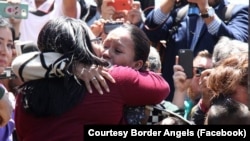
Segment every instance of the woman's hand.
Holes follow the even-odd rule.
[[[126,17],[126,21],[130,23],[135,25],[141,22],[142,20],[143,22],[144,15],[141,9],[141,5],[139,1],[134,1],[133,4],[133,8],[130,10],[128,12]]]
[[[211,104],[211,100],[214,95],[215,95],[214,93],[209,87],[208,81],[207,81],[209,76],[212,71],[214,71],[214,69],[206,69],[208,70],[204,70],[201,74],[199,82],[199,86],[201,87],[202,91],[202,96],[201,98],[203,102],[202,101],[203,105],[206,105],[204,106],[209,107]]]
[[[113,2],[113,0],[103,0],[103,2],[101,6],[101,14],[103,19],[107,20],[111,20],[113,15],[115,12],[115,8],[113,6],[109,6],[108,3]]]
[[[97,90],[100,94],[104,94],[103,93],[101,86],[107,91],[105,92],[110,92],[109,88],[106,82],[106,79],[113,83],[115,83],[115,81],[112,76],[108,73],[108,69],[103,67],[93,65],[90,67],[85,67],[82,65],[77,65],[76,69],[76,73],[78,78],[84,81],[86,87],[89,93],[93,93],[92,88],[90,83],[92,83]]]
[[[12,93],[10,93],[6,92],[6,89],[3,96],[0,100],[0,127],[2,127],[6,125],[9,121],[11,117],[14,107],[13,103],[14,103],[16,102],[12,102],[14,97]],[[2,85],[1,87],[3,87]]]

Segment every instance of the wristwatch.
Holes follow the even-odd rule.
[[[200,13],[200,15],[202,18],[206,18],[213,17],[215,13],[215,10],[211,7],[207,8],[207,9],[205,13]]]

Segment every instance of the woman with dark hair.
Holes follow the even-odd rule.
[[[211,106],[206,114],[206,116],[204,124],[207,125],[249,125],[250,123],[250,112],[248,107],[244,104],[233,99],[223,95],[219,95],[219,96],[214,98]]]
[[[38,40],[38,46],[41,50],[41,53],[38,52],[30,53],[19,56],[14,60],[12,65],[15,72],[19,77],[23,77],[26,82],[20,87],[17,102],[15,119],[18,136],[21,140],[66,140],[83,141],[83,126],[87,124],[126,124],[124,117],[124,106],[139,106],[158,103],[167,97],[169,90],[168,83],[159,75],[155,73],[146,71],[138,71],[132,68],[140,65],[144,65],[148,55],[150,45],[143,31],[139,31],[139,39],[146,42],[142,44],[136,42],[140,41],[134,39],[135,35],[130,35],[134,32],[134,27],[122,27],[108,37],[107,36],[104,48],[112,48],[115,54],[107,53],[104,58],[108,58],[108,63],[97,57],[91,51],[95,50],[92,47],[87,24],[82,21],[74,19],[62,17],[48,22],[40,33]],[[92,94],[86,91],[82,81],[76,77],[78,77],[85,73],[92,64],[104,67],[124,59],[130,60],[132,64],[129,68],[125,63],[119,66],[115,65],[107,69],[110,75],[115,79],[116,83],[106,81],[111,91],[100,96],[95,88]],[[34,70],[27,71],[25,67],[33,62],[42,62],[45,69],[43,78],[35,80],[30,77],[30,74],[35,74]],[[124,55],[133,49],[144,44],[147,51],[137,50],[133,57]],[[43,55],[53,58],[50,53],[57,54],[56,61],[52,61]],[[110,57],[114,55],[124,58],[120,60]],[[36,59],[32,59],[32,54],[39,56],[38,61]],[[96,75],[91,74],[93,78],[92,82],[97,81]],[[122,34],[116,36],[117,32]],[[144,54],[139,56],[139,52]],[[28,74],[30,78],[26,80]]]

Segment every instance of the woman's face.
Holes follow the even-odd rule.
[[[110,62],[112,65],[116,65],[127,66],[134,68],[136,67],[136,61],[134,61],[135,55],[134,44],[132,39],[131,38],[130,34],[126,29],[122,28],[117,28],[109,33],[107,37],[105,39],[103,43],[102,57],[106,60]]]
[[[12,60],[13,50],[12,50],[14,45],[13,41],[12,34],[11,30],[7,27],[3,27],[1,28],[0,29],[0,67],[6,67],[10,66]]]

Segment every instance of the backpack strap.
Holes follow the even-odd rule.
[[[177,30],[181,21],[187,12],[189,7],[188,3],[187,5],[186,5],[180,9],[177,13],[177,15],[175,19],[175,22],[174,27],[173,25],[171,29],[169,29],[170,36],[169,36],[170,38],[172,34],[173,35]]]
[[[177,15],[175,21],[177,23],[181,21],[186,13],[187,13],[189,6],[190,5],[186,5],[180,9],[177,13]]]
[[[225,7],[224,8],[222,12],[222,17],[221,17],[223,20],[225,24],[229,24],[228,23],[232,16],[232,12],[233,8],[237,5],[235,4],[229,4]]]

